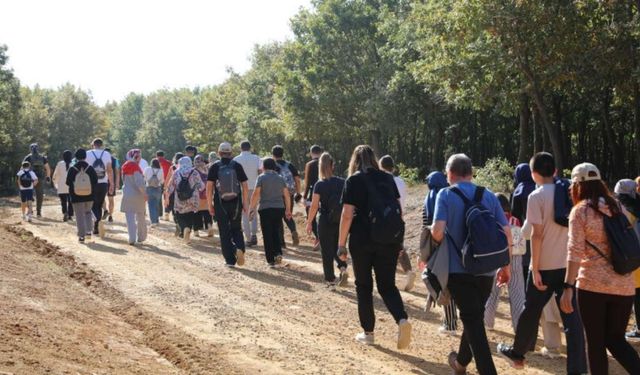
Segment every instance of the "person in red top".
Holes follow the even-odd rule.
[[[163,176],[166,177],[169,175],[169,171],[172,165],[172,163],[166,159],[164,155],[164,151],[160,150],[159,150],[157,151],[156,152],[156,158],[159,162],[163,172]],[[160,217],[162,214],[164,206],[162,200],[163,193],[161,196],[159,200],[159,204],[158,211],[160,213]],[[163,186],[163,191],[164,189],[164,184]]]

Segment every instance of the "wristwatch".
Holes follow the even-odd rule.
[[[563,285],[563,289],[570,289],[575,290],[575,285],[567,283],[568,282],[564,282]]]

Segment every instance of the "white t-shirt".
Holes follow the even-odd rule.
[[[66,184],[66,180],[68,171],[67,170],[65,161],[62,160],[58,162],[54,171],[53,176],[53,182],[58,194],[69,194],[69,188]]]
[[[146,184],[148,184],[151,177],[152,177],[155,173],[160,183],[160,185],[162,185],[164,181],[164,177],[162,168],[156,169],[155,169],[151,167],[148,167],[143,170],[144,179]]]
[[[553,270],[566,268],[567,254],[568,228],[557,224],[554,219],[554,200],[555,184],[546,184],[539,187],[531,193],[528,199],[527,210],[527,222],[533,225],[543,225],[543,230],[541,252],[539,258],[539,270]]]
[[[139,167],[140,167],[142,171],[144,171],[149,167],[149,163],[144,159],[141,158],[139,162]]]
[[[403,179],[397,176],[394,176],[394,180],[400,195],[400,202],[402,210],[404,211],[405,207],[404,208],[405,201],[407,194],[407,188],[405,183]]]
[[[110,164],[111,166],[112,157],[110,153],[101,149],[93,149],[88,151],[87,152],[87,156],[85,161],[87,162],[89,166],[93,166],[93,164],[97,158],[101,158],[102,161],[105,167],[105,177],[98,179],[98,183],[108,183],[108,176],[107,169]]]
[[[238,162],[243,168],[246,175],[248,179],[248,185],[250,189],[254,189],[259,174],[259,170],[262,169],[262,161],[257,155],[253,154],[249,151],[242,151],[241,154],[235,157],[234,161]]]
[[[30,187],[23,187],[22,184],[18,184],[20,185],[20,190],[30,190],[34,189],[34,183],[39,180],[38,179],[36,175],[33,171],[29,170],[28,171],[28,173],[30,173],[32,181]],[[26,170],[22,169],[17,173],[17,177],[19,178],[24,174],[27,172]]]

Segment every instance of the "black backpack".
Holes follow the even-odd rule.
[[[23,170],[23,174],[19,177],[20,185],[24,188],[30,188],[33,183],[33,179],[31,175],[31,170],[26,170],[28,171]]]
[[[384,180],[376,181],[374,177],[365,173],[363,176],[367,191],[368,212],[367,215],[370,226],[370,239],[375,243],[385,245],[403,244],[405,229],[405,224],[402,218],[402,212],[400,204],[393,191],[390,187],[392,182],[384,184]]]
[[[195,188],[190,185],[189,180],[190,176],[196,171],[192,170],[186,177],[180,175],[180,181],[176,189],[177,197],[180,201],[186,201],[192,198]]]
[[[640,243],[633,226],[629,222],[627,218],[622,212],[609,216],[603,213],[596,206],[590,205],[603,219],[604,226],[611,252],[611,256],[607,257],[599,248],[589,241],[586,242],[597,252],[611,263],[616,273],[623,275],[629,274],[640,267]]]
[[[342,210],[343,206],[341,202],[341,194],[342,192],[334,188],[329,194],[327,201],[327,205],[326,209],[322,208],[327,218],[328,223],[335,224],[339,224],[341,219]]]
[[[568,179],[561,178],[557,178],[554,182],[554,221],[561,226],[568,227],[569,219],[569,215],[573,206],[571,198],[569,195],[569,187],[571,183]]]
[[[102,157],[104,153],[104,151],[102,151],[99,157],[97,157],[94,151],[91,151],[95,159],[92,164],[93,169],[96,173],[98,179],[103,179],[106,175],[106,167],[102,159]]]

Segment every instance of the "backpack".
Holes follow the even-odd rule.
[[[103,179],[106,175],[106,167],[102,159],[102,157],[104,153],[104,150],[100,155],[100,157],[96,157],[95,151],[91,151],[91,152],[95,159],[93,163],[92,162],[92,166],[97,175],[98,179]]]
[[[405,224],[402,218],[402,212],[400,204],[394,193],[394,191],[381,182],[377,182],[372,178],[366,174],[363,175],[367,191],[368,212],[367,215],[370,225],[370,239],[375,243],[385,245],[400,244],[404,241]]]
[[[603,213],[596,206],[591,206],[596,212],[602,216],[605,230],[611,251],[611,256],[607,257],[599,248],[589,241],[586,241],[592,248],[611,263],[615,272],[621,275],[627,275],[640,267],[640,243],[634,228],[629,222],[627,218],[622,212],[609,216]]]
[[[29,170],[23,170],[23,172],[19,179],[20,185],[24,188],[29,188],[31,187],[33,183],[33,179],[31,175],[31,171]]]
[[[467,236],[463,245],[460,249],[447,232],[451,242],[461,258],[462,264],[465,270],[472,274],[477,275],[485,274],[496,270],[509,264],[509,253],[508,240],[504,231],[491,211],[484,207],[481,203],[485,188],[480,186],[476,187],[473,201],[469,200],[457,186],[448,188],[463,200],[465,207],[465,220]]]
[[[92,193],[92,189],[91,180],[89,176],[86,172],[84,167],[80,169],[73,167],[77,172],[74,178],[74,194],[77,196],[90,196]]]
[[[41,154],[35,155],[32,154],[30,164],[31,162],[31,170],[40,178],[44,177],[44,164],[45,159],[44,158]]]
[[[161,186],[160,181],[158,177],[159,170],[156,170],[149,179],[147,183],[148,186],[153,188],[157,188]]]
[[[554,182],[555,189],[554,192],[554,221],[561,226],[568,227],[569,220],[568,218],[571,210],[573,206],[572,201],[569,195],[570,180],[562,178],[557,178]]]
[[[287,187],[290,193],[291,194],[295,194],[295,179],[290,168],[290,164],[287,162],[281,165],[278,162],[279,170],[279,174],[285,181]]]
[[[334,190],[330,192],[327,201],[327,208],[323,210],[327,218],[328,223],[335,224],[339,224],[341,219],[342,211],[343,206],[341,202],[341,191]]]
[[[235,168],[236,162],[232,160],[227,164],[219,162],[218,177],[216,183],[216,188],[218,192],[220,199],[224,201],[230,201],[239,197],[241,192],[240,185]]]
[[[190,173],[185,177],[180,174],[180,181],[176,189],[177,197],[180,201],[186,201],[192,198],[195,188],[191,186],[189,181],[190,177],[195,171],[193,168]]]
[[[519,255],[524,255],[526,252],[526,241],[523,234],[522,227],[516,225],[517,218],[511,216],[511,220],[509,221],[510,229],[512,237],[512,255],[516,256]]]

